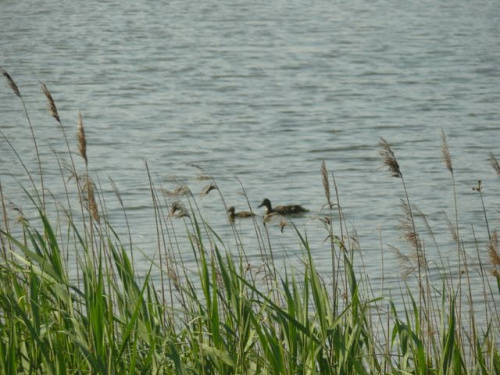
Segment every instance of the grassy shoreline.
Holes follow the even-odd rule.
[[[331,270],[327,275],[318,272],[306,233],[295,227],[292,220],[278,217],[262,226],[258,217],[251,218],[255,233],[252,244],[260,252],[260,265],[254,267],[241,243],[238,226],[229,220],[235,243],[222,239],[204,218],[194,195],[185,186],[168,194],[157,188],[145,163],[153,209],[158,251],[149,272],[138,274],[134,260],[135,250],[116,234],[106,212],[106,199],[90,175],[83,118],[77,117],[77,159],[53,98],[45,84],[40,85],[49,108],[67,147],[67,155],[58,155],[58,165],[65,196],[54,197],[44,189],[44,175],[35,132],[19,88],[5,70],[0,69],[13,93],[23,104],[25,118],[30,127],[39,169],[35,172],[30,171],[5,135],[0,133],[29,178],[30,186],[21,186],[31,210],[37,214],[28,218],[20,210],[20,223],[14,223],[0,180],[2,223],[0,230],[0,372],[8,374],[27,373],[94,373],[98,374],[135,373],[176,374],[405,374],[500,374],[500,315],[497,301],[500,297],[500,255],[497,231],[490,226],[480,183],[475,188],[482,204],[488,237],[476,239],[474,249],[464,248],[455,194],[455,215],[448,223],[456,241],[457,270],[447,269],[443,260],[440,279],[431,278],[423,236],[433,232],[415,207],[407,191],[403,172],[389,143],[382,139],[379,144],[382,164],[403,188],[401,229],[411,249],[409,253],[394,249],[404,262],[415,288],[403,283],[400,291],[403,309],[397,308],[390,296],[377,295],[368,279],[356,271],[359,249],[349,236],[333,172],[323,162],[320,177],[324,186],[326,214],[324,224],[331,255]],[[273,243],[274,226],[285,226],[295,233],[302,256],[302,267],[280,270],[275,261]],[[445,168],[449,171],[454,192],[454,171],[445,134],[441,143]],[[480,309],[474,309],[472,277],[481,284],[486,297]],[[480,266],[480,275],[472,275],[467,271],[469,259],[474,254]],[[114,194],[122,207],[130,238],[133,231],[117,187]],[[181,241],[172,220],[182,221],[187,241]],[[215,187],[206,192],[219,195],[222,209],[228,210],[223,194]],[[188,269],[182,256],[191,253],[196,267]],[[490,157],[494,171],[500,176],[500,168],[492,153]],[[490,262],[483,265],[480,254],[488,252]],[[217,187],[217,181],[207,174],[209,186]]]

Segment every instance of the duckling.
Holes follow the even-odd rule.
[[[270,200],[266,198],[262,202],[258,207],[260,207],[264,206],[266,211],[266,214],[269,215],[275,213],[281,215],[294,215],[304,213],[309,211],[305,208],[299,205],[290,205],[278,206],[274,208],[272,206]]]
[[[235,212],[235,208],[236,207],[232,206],[228,208],[228,215],[230,220],[234,222],[235,218],[247,218],[255,216],[255,213],[246,211]]]

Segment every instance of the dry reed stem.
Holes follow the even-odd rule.
[[[493,168],[496,172],[499,177],[500,177],[500,165],[498,161],[495,157],[491,151],[489,154],[490,158],[490,162]]]
[[[392,177],[402,178],[402,174],[400,169],[399,164],[390,146],[385,139],[381,138],[380,137],[379,144],[381,148],[379,151],[379,154],[382,158],[383,163],[382,168],[385,166],[390,173]]]
[[[325,161],[323,161],[321,165],[321,169],[322,181],[326,198],[330,209],[331,208],[332,208],[331,196],[329,183],[327,170]]]
[[[24,101],[17,85],[13,79],[3,67],[0,67],[0,70],[5,77],[10,87],[13,91],[16,96],[21,100],[24,110],[30,129],[34,145],[37,158],[40,175],[40,179],[42,198],[42,206],[45,207],[45,198],[44,177],[40,155],[34,130],[31,120]]]
[[[199,238],[196,234],[190,232],[188,235],[189,238],[196,247],[200,252],[200,253],[203,252],[204,248],[202,243]]]
[[[195,168],[199,171],[196,180],[200,181],[209,180],[214,180],[213,176],[202,167],[198,165],[194,164],[189,164],[189,166]]]
[[[112,187],[112,189],[119,202],[121,206],[125,206],[124,205],[121,194],[116,184],[112,178],[110,176],[109,178],[110,182]]]
[[[181,285],[181,281],[179,276],[175,269],[169,265],[169,266],[167,266],[167,273],[168,277],[172,280],[174,287],[178,293],[181,293],[182,291]],[[168,262],[168,264],[172,263],[170,262]]]
[[[78,114],[77,127],[77,137],[79,153],[85,161],[86,166],[88,165],[87,152],[87,146],[85,132],[83,121],[81,113]]]
[[[21,98],[21,95],[18,86],[9,74],[4,68],[0,66],[0,70],[6,79],[9,86],[11,88],[15,95]]]
[[[442,141],[441,145],[441,149],[443,158],[443,161],[447,169],[453,174],[453,168],[450,153],[449,147],[447,141],[446,135],[444,131],[442,131],[441,136]]]
[[[52,116],[61,124],[61,121],[53,98],[50,92],[46,86],[44,82],[40,82],[43,94],[44,94],[47,100],[48,108]]]
[[[459,236],[457,230],[457,229],[453,223],[451,221],[446,213],[444,213],[445,215],[445,219],[452,236],[453,239],[455,243],[459,243]]]

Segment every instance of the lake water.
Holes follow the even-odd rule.
[[[446,261],[454,264],[457,252],[443,214],[454,217],[452,181],[441,159],[441,130],[447,133],[455,173],[461,229],[473,269],[477,270],[476,246],[470,242],[473,228],[486,264],[488,239],[479,195],[471,189],[481,179],[491,230],[499,227],[500,182],[489,162],[489,151],[500,159],[500,1],[435,1],[403,2],[391,0],[369,1],[174,1],[25,1],[0,0],[0,63],[18,84],[28,107],[42,155],[48,188],[63,202],[63,188],[52,149],[64,156],[65,144],[55,121],[49,116],[38,80],[46,83],[54,98],[69,139],[73,143],[78,112],[82,111],[87,137],[90,174],[99,181],[111,222],[121,234],[127,229],[107,176],[113,177],[127,208],[136,247],[152,257],[156,248],[154,217],[145,166],[147,159],[155,186],[171,190],[184,183],[197,195],[208,182],[196,180],[201,166],[213,175],[228,204],[240,210],[247,209],[238,179],[242,182],[253,210],[266,196],[275,204],[298,203],[310,209],[311,213],[293,221],[307,233],[320,267],[328,274],[330,254],[325,231],[317,213],[325,202],[320,170],[322,160],[334,172],[347,225],[358,234],[364,268],[377,286],[382,278],[399,286],[401,266],[388,244],[408,252],[398,228],[403,192],[401,181],[378,169],[382,163],[377,153],[380,136],[391,144],[399,162],[412,200],[426,214]],[[21,103],[3,81],[0,91],[0,127],[34,174],[38,173],[32,140]],[[0,177],[5,196],[17,206],[28,205],[15,179],[27,184],[26,174],[3,138],[0,142]],[[205,218],[223,236],[232,234],[218,194],[212,193],[198,201]],[[271,227],[270,236],[278,259],[294,259],[302,254],[293,230]],[[435,259],[437,250],[428,236],[424,240],[429,258]],[[236,223],[243,233],[253,233],[252,221]],[[137,266],[150,264],[137,255]],[[381,264],[383,246],[384,276]]]

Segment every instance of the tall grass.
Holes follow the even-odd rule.
[[[411,275],[400,291],[402,303],[398,304],[389,296],[375,294],[367,276],[359,273],[357,245],[352,241],[343,216],[342,202],[333,172],[329,172],[325,163],[321,164],[321,176],[328,210],[324,222],[331,253],[331,274],[321,274],[316,267],[313,249],[306,233],[289,221],[302,255],[302,266],[283,270],[275,262],[272,247],[274,232],[253,216],[255,248],[260,249],[262,268],[250,264],[236,223],[228,220],[236,245],[218,235],[207,220],[189,188],[161,194],[146,165],[156,230],[157,258],[151,260],[149,270],[139,272],[133,259],[133,248],[125,245],[116,233],[105,209],[107,199],[91,178],[82,115],[77,120],[78,149],[84,163],[81,173],[72,157],[69,171],[59,167],[67,204],[48,209],[48,198],[43,193],[43,174],[40,186],[32,178],[30,187],[23,187],[26,200],[36,212],[36,217],[22,217],[18,224],[12,223],[0,180],[0,192],[2,212],[0,282],[0,372],[8,374],[26,373],[165,374],[406,374],[500,374],[499,331],[500,259],[497,230],[490,227],[480,184],[477,189],[490,238],[475,240],[480,271],[478,275],[486,297],[482,306],[475,306],[462,236],[458,232],[460,218],[455,193],[455,227],[459,269],[452,273],[442,261],[439,278],[432,277],[422,236],[433,236],[432,230],[411,200],[400,166],[390,145],[383,139],[380,143],[383,165],[402,182],[405,199],[401,227],[411,246],[409,255],[396,248],[417,282],[417,290],[413,289]],[[59,125],[70,156],[71,147],[50,91],[42,85],[52,115]],[[213,178],[209,176],[211,188],[205,192],[219,192],[221,210],[228,211],[224,196]],[[443,134],[443,151],[445,164],[454,179],[449,150]],[[174,220],[182,221],[187,241],[182,236]],[[125,207],[117,187],[113,184],[115,195],[124,211]],[[195,267],[189,267],[185,257],[191,252]],[[22,157],[9,142],[15,158],[22,163]],[[130,241],[132,229],[125,213]],[[330,186],[334,187],[336,202],[332,200]],[[499,165],[491,153],[492,166]],[[476,315],[483,312],[480,325]],[[487,265],[481,254],[489,256]],[[14,81],[6,75],[11,88]]]

